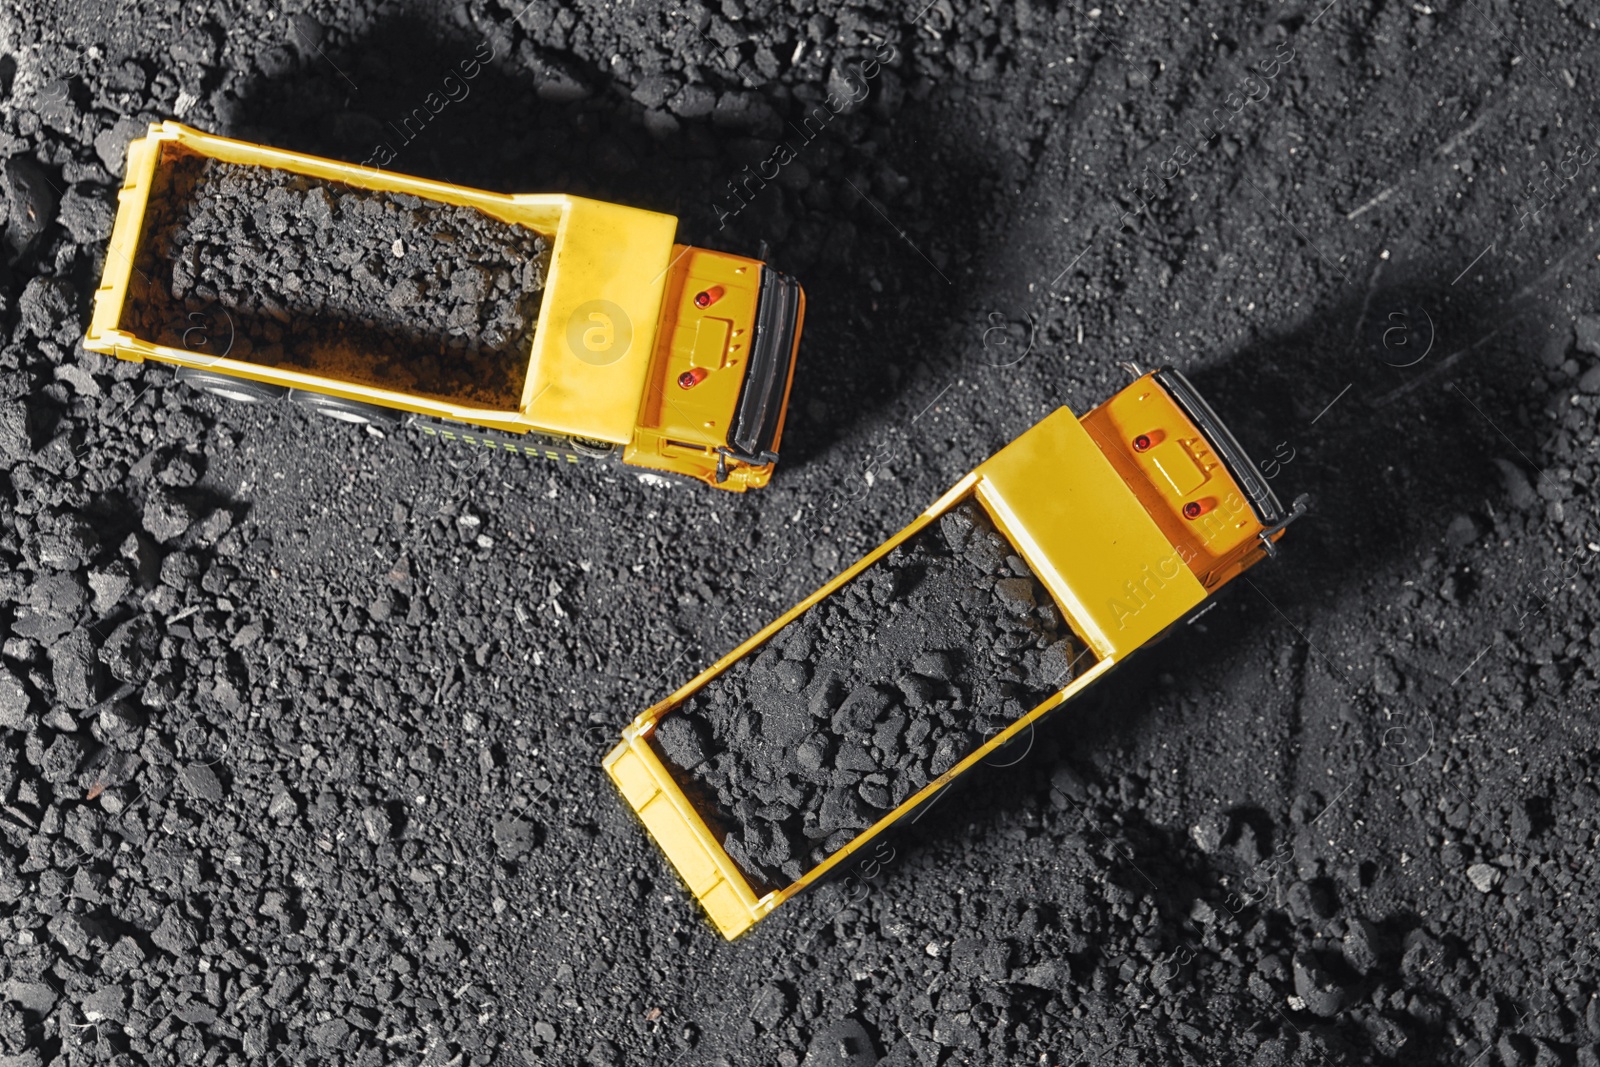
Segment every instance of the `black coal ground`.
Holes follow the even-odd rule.
[[[519,404],[550,251],[542,235],[473,210],[404,194],[376,192],[268,168],[233,164],[180,151],[165,154],[156,173],[123,329],[166,345],[492,408],[511,409]]]
[[[1586,152],[1567,158],[1600,64],[1581,5],[1142,6],[939,5],[515,9],[469,0],[434,17],[356,1],[304,8],[85,3],[1,6],[0,141],[0,629],[0,1055],[42,1062],[673,1064],[1335,1063],[1593,1064],[1600,1027],[1596,995],[1597,512],[1600,330]],[[321,424],[292,407],[232,408],[177,386],[164,368],[111,361],[79,350],[129,137],[172,115],[214,131],[359,162],[387,140],[394,169],[502,191],[571,191],[681,213],[682,239],[753,253],[761,239],[808,287],[807,329],[777,478],[747,496],[664,490],[610,468],[544,468]],[[1285,494],[1313,492],[1316,509],[1201,621],[1101,681],[1025,758],[947,796],[881,859],[879,877],[798,897],[730,946],[711,929],[599,769],[621,725],[908,522],[976,463],[1060,403],[1082,412],[1126,381],[1115,363],[1161,360],[1194,377]],[[1216,132],[1180,170],[1163,164],[1207,120]],[[784,136],[796,150],[774,179],[764,163]]]
[[[789,885],[1069,681],[1083,651],[1047,592],[979,505],[964,501],[774,635],[761,649],[741,659],[659,722],[656,744],[720,832],[728,852],[763,892]]]

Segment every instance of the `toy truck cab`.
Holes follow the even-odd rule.
[[[655,354],[623,459],[628,463],[675,473],[690,473],[717,486],[733,480],[746,488],[768,482],[777,454],[804,311],[804,293],[792,278],[753,259],[684,246],[674,246],[662,303]]]
[[[492,193],[210,135],[169,120],[130,144],[119,207],[84,347],[123,358],[173,363],[190,382],[230,399],[259,400],[285,395],[333,417],[356,422],[385,420],[404,412],[426,432],[504,451],[571,461],[587,456],[614,456],[630,466],[689,477],[734,492],[767,484],[776,460],[804,315],[805,296],[794,280],[758,260],[674,243],[675,217],[569,195]],[[470,209],[540,235],[548,249],[536,324],[515,367],[515,382],[489,390],[459,374],[461,388],[427,389],[397,378],[391,365],[356,343],[327,344],[299,363],[272,357],[278,331],[283,309],[220,305],[171,296],[174,264],[163,260],[151,219],[183,205],[157,204],[180,163],[201,160],[264,169],[305,181]],[[286,242],[283,255],[325,255]]]
[[[1166,369],[1141,377],[1081,419],[1062,407],[968,474],[903,530],[633,721],[603,763],[629,807],[636,811],[720,931],[730,939],[806,888],[861,861],[876,863],[865,850],[896,824],[915,817],[946,786],[1194,611],[1215,590],[1272,552],[1286,525],[1305,505],[1286,511],[1225,428],[1182,375]],[[783,645],[786,630],[905,544],[957,509],[977,508],[1044,591],[1071,631],[1072,660],[1038,702],[937,773],[932,763],[917,788],[866,828],[782,885],[765,882],[734,858],[733,834],[743,816],[723,809],[665,756],[656,736],[662,724],[743,659]]]
[[[1184,564],[1207,590],[1217,588],[1275,550],[1274,546],[1288,522],[1304,508],[1286,510],[1238,441],[1194,386],[1179,371],[1168,368],[1145,375],[1082,417],[1083,426],[1174,547],[1173,559]]]

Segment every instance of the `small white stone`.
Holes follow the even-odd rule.
[[[1482,863],[1469,866],[1466,872],[1468,878],[1476,889],[1483,893],[1488,893],[1500,879],[1500,872],[1495,867]]]
[[[391,252],[395,258],[400,258],[404,256],[405,252],[405,247],[401,239],[396,239],[391,246]]]

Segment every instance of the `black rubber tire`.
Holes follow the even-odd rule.
[[[288,387],[256,381],[202,368],[178,367],[175,378],[196,389],[233,403],[254,404],[279,400],[289,392]]]
[[[620,446],[613,443],[597,441],[577,437],[573,437],[568,440],[572,450],[582,456],[593,459],[607,459],[618,453]]]
[[[398,429],[405,415],[397,410],[320,393],[291,389],[288,398],[298,405],[332,420],[354,425],[370,426],[383,431]]]

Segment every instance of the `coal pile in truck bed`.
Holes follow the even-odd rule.
[[[1049,595],[980,507],[969,502],[955,508],[780,631],[758,652],[743,658],[660,722],[655,737],[658,749],[681,776],[729,852],[760,890],[789,884],[1070,680],[1083,650]]]
[[[407,195],[372,191],[265,167],[237,165],[169,149],[158,167],[123,328],[159,344],[486,407],[512,410],[520,401],[550,251],[546,239],[534,230],[500,221],[482,212]]]

